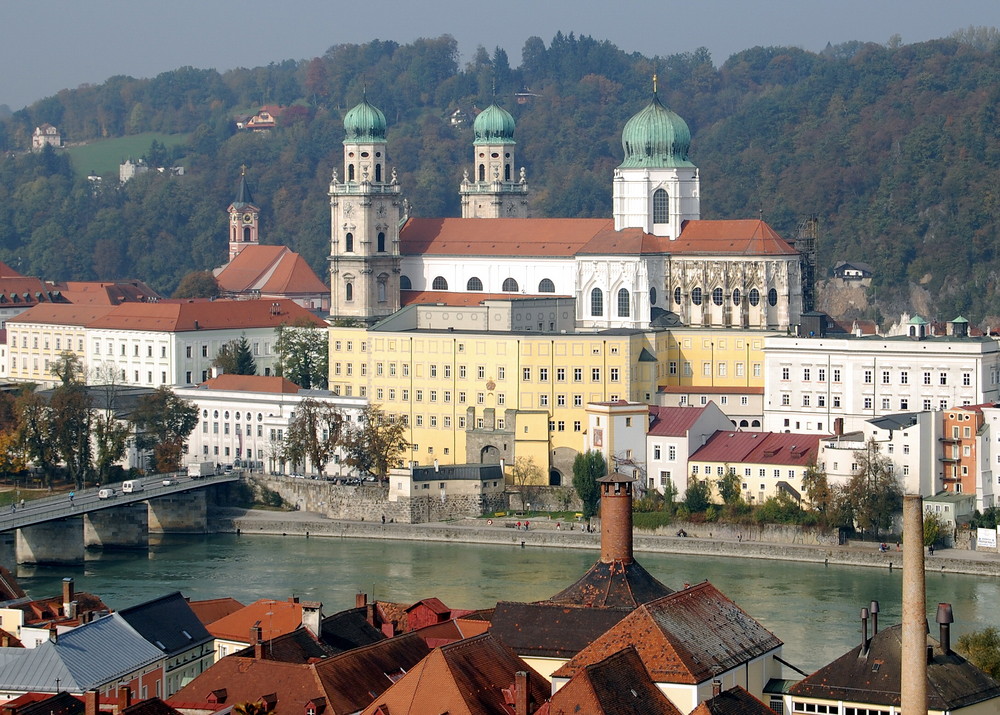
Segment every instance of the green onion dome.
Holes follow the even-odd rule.
[[[507,111],[494,103],[481,112],[474,121],[474,144],[482,144],[493,143],[510,144],[514,143],[514,135],[515,123],[511,114]]]
[[[372,142],[384,142],[386,138],[386,120],[383,112],[370,103],[364,98],[360,103],[347,112],[344,119],[345,143]]]
[[[688,160],[691,137],[689,127],[679,115],[663,106],[655,93],[652,100],[646,107],[629,119],[623,130],[622,141],[625,157],[619,168],[670,168],[695,166]]]

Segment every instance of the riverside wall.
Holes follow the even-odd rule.
[[[256,534],[291,536],[357,538],[454,542],[530,547],[591,549],[597,554],[600,547],[600,534],[583,531],[536,527],[534,521],[530,531],[506,528],[506,522],[487,525],[483,522],[471,524],[466,521],[436,524],[415,524],[336,520],[298,513],[287,519],[280,513],[228,509],[210,514],[211,529],[220,533]],[[831,565],[848,565],[878,568],[902,568],[901,554],[896,552],[880,553],[874,548],[768,543],[757,541],[735,541],[718,538],[680,537],[636,531],[634,537],[634,549],[638,552],[683,554],[804,562]],[[932,572],[959,573],[1000,577],[1000,560],[974,560],[951,557],[940,551],[927,559],[927,571]]]

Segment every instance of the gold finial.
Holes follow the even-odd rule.
[[[245,163],[241,165],[241,176],[245,177],[247,167]]]
[[[657,92],[657,80],[658,78],[656,73],[654,73],[653,76],[653,91],[655,95]]]

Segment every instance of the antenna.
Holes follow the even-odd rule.
[[[653,94],[656,95],[657,93],[657,83],[658,77],[656,73],[654,73],[653,76]]]

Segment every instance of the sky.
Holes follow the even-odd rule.
[[[101,83],[113,75],[148,77],[183,66],[224,70],[320,56],[332,45],[382,39],[406,43],[418,38],[452,34],[458,42],[463,61],[470,59],[478,46],[505,48],[513,66],[519,65],[524,40],[534,35],[548,43],[558,30],[609,40],[625,51],[666,55],[708,47],[717,66],[735,52],[757,46],[788,45],[819,52],[828,44],[856,40],[884,43],[897,33],[905,44],[938,38],[970,26],[1000,26],[1000,0],[686,0],[511,0],[484,2],[473,0],[383,0],[351,2],[344,0],[69,0],[0,0],[0,102],[15,110],[69,87]]]

